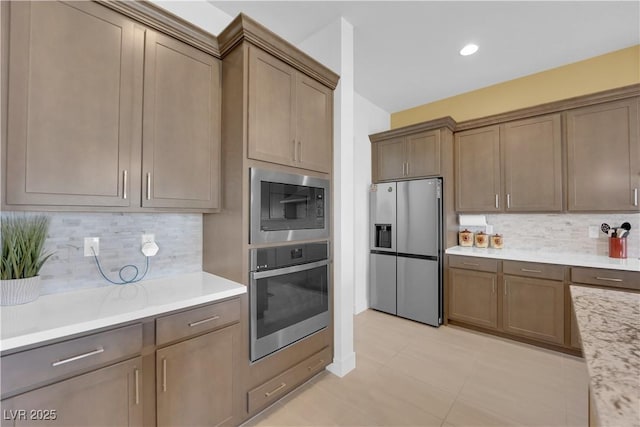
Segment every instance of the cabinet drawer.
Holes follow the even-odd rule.
[[[565,266],[515,261],[503,261],[503,270],[504,274],[531,277],[535,277],[561,281],[564,280],[565,270]]]
[[[574,283],[580,283],[597,285],[607,287],[611,287],[640,290],[640,272],[636,272],[617,270],[583,268],[573,267],[571,270],[571,281]]]
[[[494,259],[482,258],[477,257],[457,256],[449,256],[449,265],[450,267],[474,270],[481,271],[494,272],[498,272],[498,260]]]
[[[238,322],[240,317],[240,303],[238,298],[234,299],[179,313],[162,317],[156,319],[156,345],[160,345],[214,329],[231,323]]]
[[[2,384],[2,395],[51,382],[52,380],[90,369],[110,362],[140,353],[142,346],[142,324],[136,324],[71,340],[5,356],[1,360]]]
[[[295,387],[322,370],[331,360],[331,348],[325,347],[324,349],[272,379],[248,392],[248,404],[249,414],[272,403],[279,399],[295,388]]]

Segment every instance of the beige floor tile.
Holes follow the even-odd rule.
[[[354,318],[355,333],[356,369],[341,379],[327,372],[322,373],[253,420],[247,426],[437,426],[450,427],[473,426],[585,426],[587,422],[587,400],[588,376],[582,359],[453,326],[435,328],[368,309]]]

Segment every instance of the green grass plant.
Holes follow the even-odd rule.
[[[26,278],[37,276],[44,263],[48,260],[52,253],[45,253],[44,246],[50,222],[49,218],[43,215],[8,215],[2,217],[0,228],[1,232],[1,246],[2,250],[0,266],[0,279],[5,280]]]

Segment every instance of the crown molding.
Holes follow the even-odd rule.
[[[444,128],[447,128],[452,131],[456,131],[456,123],[454,119],[449,116],[436,119],[390,130],[370,135],[369,138],[372,143],[393,138],[414,134],[420,132]]]

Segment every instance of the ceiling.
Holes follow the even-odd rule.
[[[298,44],[316,32],[342,16],[354,26],[355,91],[388,112],[394,112],[595,56],[634,45],[640,44],[640,1],[363,1],[223,1],[209,0],[212,4],[232,16],[243,12],[294,44]],[[475,55],[463,57],[457,52],[469,41],[481,46]]]

